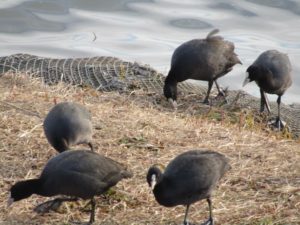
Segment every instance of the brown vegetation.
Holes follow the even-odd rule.
[[[211,110],[207,113],[193,113],[197,108],[188,107],[176,113],[169,108],[162,97],[150,95],[139,90],[129,95],[122,95],[114,92],[104,93],[87,88],[72,87],[61,84],[51,87],[42,85],[38,80],[29,80],[26,76],[7,74],[0,78],[0,185],[1,189],[0,202],[0,224],[68,224],[72,221],[88,221],[89,214],[83,211],[84,201],[77,204],[65,204],[60,211],[42,215],[35,214],[32,210],[36,205],[48,199],[34,195],[27,199],[14,203],[10,208],[6,208],[9,187],[18,180],[37,177],[48,159],[58,153],[47,142],[42,129],[43,118],[56,101],[76,101],[86,106],[93,116],[95,145],[96,151],[125,164],[135,173],[133,178],[119,183],[114,189],[105,195],[97,198],[96,224],[140,224],[181,224],[184,214],[184,207],[165,208],[157,204],[144,179],[149,166],[155,163],[165,165],[180,152],[191,149],[207,148],[221,152],[231,159],[232,170],[227,173],[214,193],[213,204],[216,225],[242,225],[300,224],[300,141],[285,139],[271,131],[254,125],[245,118],[241,122],[233,123],[224,116],[216,121],[211,115]],[[193,223],[205,221],[208,215],[206,201],[195,203],[191,208],[189,218]]]

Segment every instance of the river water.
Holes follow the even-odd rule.
[[[220,84],[231,89],[241,89],[246,69],[257,57],[262,52],[269,49],[276,49],[288,54],[293,65],[293,86],[287,91],[282,100],[284,103],[300,102],[300,67],[298,63],[300,59],[300,0],[180,0],[88,0],[0,0],[0,56],[18,53],[26,53],[49,57],[71,57],[114,56],[126,60],[148,64],[167,75],[170,65],[170,58],[175,48],[183,42],[195,38],[204,38],[208,32],[215,28],[219,28],[223,37],[235,43],[237,53],[244,65],[236,65],[232,72],[219,79]],[[259,91],[255,83],[251,83],[242,89],[258,97]],[[271,100],[277,99],[275,95]]]

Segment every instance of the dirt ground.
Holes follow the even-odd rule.
[[[300,224],[300,140],[285,139],[275,132],[255,126],[250,127],[246,124],[228,122],[226,119],[218,121],[199,114],[176,112],[166,105],[163,98],[157,103],[157,98],[139,91],[130,95],[122,95],[114,92],[104,93],[87,88],[72,87],[61,84],[51,87],[42,85],[39,80],[29,80],[26,76],[6,74],[0,78],[0,188],[0,224],[72,224],[72,221],[88,221],[89,215],[83,208],[85,202],[80,201],[76,204],[65,204],[59,211],[40,215],[32,211],[35,206],[49,199],[35,195],[15,203],[7,209],[7,200],[10,186],[20,180],[38,177],[48,159],[58,154],[48,143],[44,135],[42,125],[44,117],[55,102],[74,101],[83,104],[92,113],[94,128],[94,143],[96,151],[124,164],[135,174],[132,179],[122,181],[106,195],[97,197],[96,224],[118,224],[122,225],[133,224],[137,225],[182,224],[185,208],[181,206],[170,208],[161,207],[155,200],[146,182],[145,176],[149,167],[157,163],[165,165],[178,154],[186,150],[206,148],[223,153],[230,159],[232,168],[221,181],[212,198],[216,225],[277,225]],[[190,222],[199,224],[208,218],[207,201],[201,201],[191,206],[189,217]],[[85,145],[78,148],[87,148]]]

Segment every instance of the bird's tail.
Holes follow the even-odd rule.
[[[219,29],[215,29],[211,31],[210,31],[207,36],[206,39],[209,39],[213,36],[219,32]]]

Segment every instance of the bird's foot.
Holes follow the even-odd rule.
[[[274,121],[274,119],[268,122],[268,125],[270,125],[279,130],[280,131],[282,131],[286,126],[286,122],[283,121],[277,117]]]
[[[214,222],[212,218],[211,218],[205,222],[199,225],[214,225]]]
[[[34,211],[38,213],[47,213],[51,211],[55,211],[57,212],[60,210],[58,210],[62,204],[63,202],[68,201],[76,201],[79,199],[75,197],[76,198],[70,197],[72,198],[66,197],[67,198],[62,197],[64,198],[58,198],[51,200],[45,202],[40,204],[34,208]]]
[[[225,91],[221,90],[220,91],[216,97],[214,98],[217,100],[224,99],[225,104],[228,104],[228,101],[226,97],[227,96],[226,91],[225,89]]]
[[[63,202],[56,199],[53,200],[50,200],[40,204],[34,208],[34,210],[35,212],[40,214],[47,213],[51,211],[55,211],[57,212],[62,203]]]
[[[221,90],[217,93],[219,94],[215,97],[226,97],[225,91]]]
[[[203,100],[203,104],[210,105],[210,100],[209,102],[208,98],[206,98]]]

